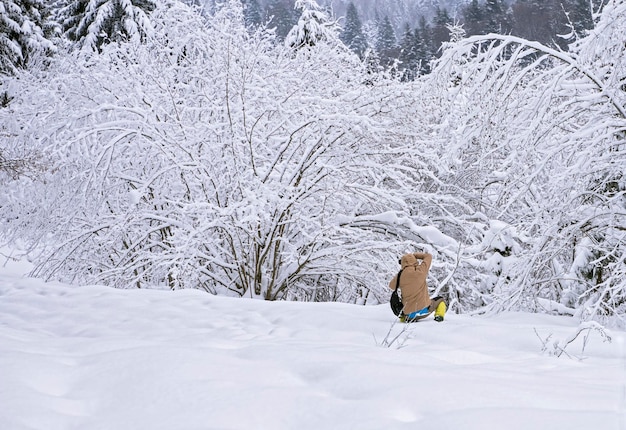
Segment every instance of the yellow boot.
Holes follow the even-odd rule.
[[[447,308],[446,304],[442,301],[437,307],[435,311],[435,321],[440,322],[444,321],[444,316],[446,312]]]

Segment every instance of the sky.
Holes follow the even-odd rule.
[[[503,313],[489,316],[448,314],[441,324],[430,318],[414,324],[398,324],[388,305],[364,306],[336,303],[275,302],[214,296],[197,290],[124,290],[98,286],[75,286],[25,277],[29,264],[7,258],[12,253],[4,249],[0,254],[0,430],[141,430],[293,429],[302,430],[339,429],[461,429],[465,430],[566,429],[626,430],[626,371],[625,332],[582,324],[570,317],[523,313]],[[554,355],[554,341],[562,344],[587,326],[559,357]],[[612,339],[605,341],[600,330]]]

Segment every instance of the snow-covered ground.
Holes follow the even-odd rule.
[[[22,267],[6,264],[0,255],[0,429],[160,430],[259,429],[279,430],[365,429],[461,429],[465,430],[564,429],[626,430],[626,364],[623,332],[611,331],[612,342],[603,342],[599,331],[591,330],[583,351],[582,335],[558,358],[543,351],[540,338],[565,339],[577,332],[578,324],[571,318],[510,312],[492,317],[449,315],[443,324],[430,320],[411,325],[392,324],[394,319],[388,307],[258,301],[218,297],[197,291],[117,290],[99,286],[76,287],[21,277]],[[386,348],[398,332],[400,337]]]

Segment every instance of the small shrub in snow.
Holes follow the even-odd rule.
[[[377,346],[388,348],[395,347],[393,348],[399,349],[405,346],[406,341],[410,339],[412,334],[412,331],[408,329],[412,326],[409,324],[403,324],[401,330],[394,334],[394,329],[398,322],[398,320],[394,320],[391,324],[388,331],[383,339],[379,342],[374,334],[374,339]]]
[[[553,339],[552,333],[543,339],[535,328],[535,332],[542,344],[542,352],[558,357],[561,357],[563,354],[570,358],[576,358],[581,361],[585,359],[584,355],[591,333],[595,332],[599,334],[603,341],[611,343],[612,337],[605,327],[594,321],[581,323],[573,334],[563,340],[557,339]],[[565,351],[582,335],[582,344],[580,354],[576,355],[570,351]]]

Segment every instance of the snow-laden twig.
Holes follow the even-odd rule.
[[[560,357],[564,354],[570,358],[575,358],[581,361],[586,358],[584,355],[592,332],[597,332],[604,342],[612,343],[612,337],[605,327],[594,321],[588,321],[580,324],[575,332],[563,340],[557,339],[551,342],[554,334],[550,333],[547,337],[543,338],[535,328],[534,330],[542,345],[542,352],[546,352],[550,355]],[[582,344],[580,354],[576,355],[570,352],[566,351],[568,347],[576,341],[582,334]]]
[[[400,349],[405,346],[406,341],[411,338],[412,332],[410,329],[410,324],[403,324],[401,330],[394,335],[394,328],[399,320],[394,320],[390,325],[389,329],[387,333],[383,339],[379,342],[376,338],[375,334],[373,334],[374,339],[377,346],[388,348],[395,347],[396,349]]]

